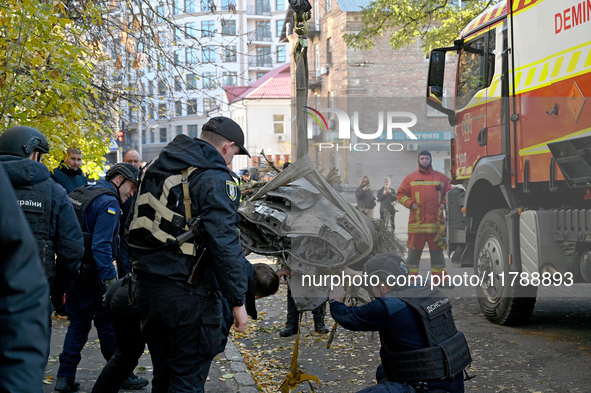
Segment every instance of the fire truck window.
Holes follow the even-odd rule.
[[[486,87],[490,86],[492,79],[494,75],[495,61],[496,37],[495,33],[496,29],[492,29],[488,34],[488,63],[487,80]]]
[[[485,73],[485,59],[484,55],[485,45],[485,35],[482,36],[470,42],[466,43],[461,51],[459,56],[458,79],[456,95],[456,110],[465,107],[476,93],[484,87]]]

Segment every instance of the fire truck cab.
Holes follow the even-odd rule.
[[[428,105],[446,114],[453,129],[451,144],[452,184],[463,185],[448,193],[447,239],[453,267],[474,267],[474,273],[483,279],[477,290],[480,309],[488,320],[503,325],[525,323],[533,313],[538,287],[543,286],[584,282],[591,282],[591,103],[585,103],[591,96],[591,0],[509,0],[498,3],[468,24],[452,47],[433,49],[431,53],[426,97]],[[446,59],[456,57],[455,74],[446,65]]]

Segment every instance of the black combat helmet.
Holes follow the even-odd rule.
[[[132,182],[138,187],[139,181],[138,176],[139,178],[140,170],[133,165],[128,163],[117,163],[110,168],[106,174],[105,179],[110,180],[119,174],[125,177],[123,178]]]
[[[31,127],[25,126],[16,126],[8,129],[0,136],[0,155],[10,155],[22,157],[29,157],[33,152],[38,151],[44,154],[49,153],[49,145],[44,135],[39,131]]]
[[[387,277],[392,276],[395,278],[390,282],[408,282],[409,271],[405,262],[402,257],[393,253],[384,253],[373,256],[364,266],[363,271],[364,275],[371,276],[378,276],[382,281],[387,282]],[[404,276],[405,280],[395,280],[399,276]],[[369,285],[367,287],[363,287],[368,291],[372,289]],[[368,284],[370,280],[368,278]]]

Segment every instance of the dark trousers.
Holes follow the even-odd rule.
[[[75,378],[77,366],[81,359],[81,352],[88,339],[93,321],[100,341],[100,351],[107,362],[112,357],[117,347],[113,327],[102,301],[104,291],[97,279],[92,281],[83,281],[79,276],[66,294],[66,310],[70,323],[64,341],[63,350],[59,357],[60,364],[57,375],[59,377],[70,377]]]
[[[296,305],[295,301],[291,295],[291,291],[288,287],[287,300],[287,320],[286,329],[296,329],[298,325],[299,321],[299,312]],[[316,326],[323,326],[324,322],[325,302],[323,305],[319,306],[312,311],[314,322]]]
[[[127,276],[112,285],[107,292],[105,299],[105,304],[108,313],[111,318],[118,347],[115,353],[103,369],[94,386],[92,392],[95,393],[117,393],[121,385],[130,375],[138,364],[138,360],[143,353],[145,346],[145,342],[141,334],[140,326],[141,322],[137,306],[135,302],[129,304],[129,293],[130,277]]]
[[[148,344],[154,369],[154,375],[152,393],[180,393],[204,393],[204,386],[213,357],[219,353],[224,336],[222,331],[223,319],[221,296],[217,291],[207,291],[200,287],[166,279],[138,275],[137,303],[142,323],[142,334]]]

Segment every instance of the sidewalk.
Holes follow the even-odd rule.
[[[234,342],[230,338],[224,353],[219,354],[213,361],[205,387],[206,392],[215,393],[258,393],[253,379],[247,368],[243,359]],[[82,352],[82,359],[77,371],[77,379],[81,384],[80,393],[90,392],[97,378],[106,362],[101,355],[96,330],[92,328],[88,341]],[[43,386],[43,393],[54,392],[57,371],[59,366],[58,358],[61,351],[69,320],[53,317],[53,330],[49,362],[46,368],[45,380]],[[144,377],[151,381],[153,371],[150,357],[147,348],[140,359],[138,366],[135,371],[137,375]],[[125,390],[119,392],[150,392],[151,384],[141,391]]]

